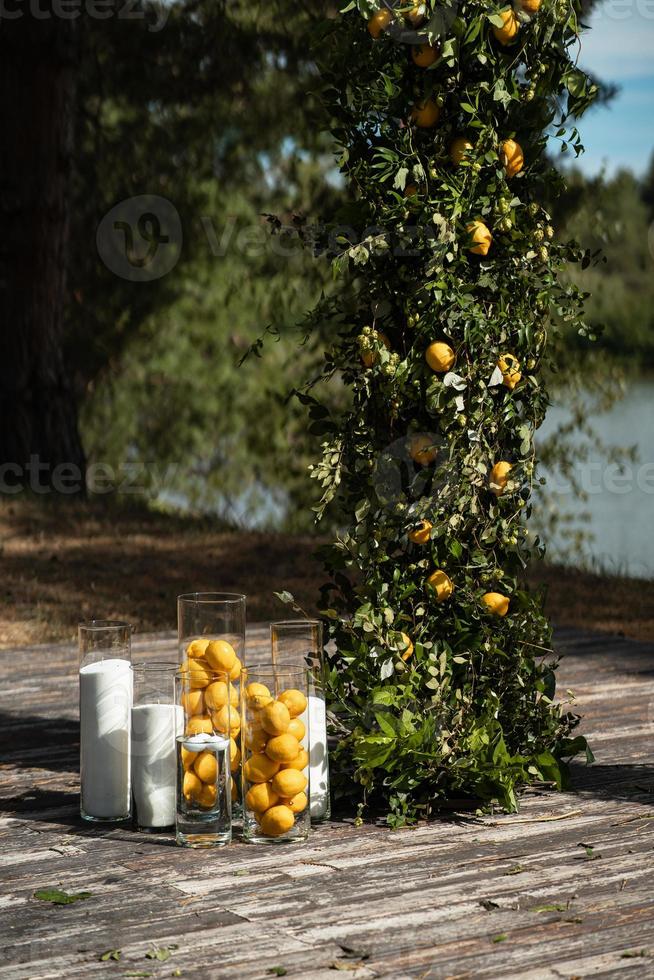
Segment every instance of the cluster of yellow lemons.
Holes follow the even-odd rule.
[[[441,115],[442,99],[430,97],[415,104],[411,109],[410,118],[420,128],[431,128],[437,125]],[[487,255],[493,242],[492,233],[482,219],[474,219],[465,226],[469,239],[468,251],[483,256]],[[513,139],[506,139],[499,145],[499,156],[507,177],[512,178],[524,168],[524,153],[519,143]],[[516,37],[520,28],[520,22],[512,6],[501,12],[502,26],[493,26],[494,37],[503,45],[511,44]],[[422,68],[428,68],[435,63],[440,54],[440,45],[419,44],[412,46],[411,55],[415,65]],[[394,20],[393,13],[386,7],[375,13],[368,23],[368,30],[374,39],[379,39]],[[458,136],[452,141],[449,151],[450,160],[456,166],[460,165],[475,147],[465,136]],[[403,16],[414,27],[420,26],[426,18],[426,9],[423,3],[409,9]],[[519,11],[528,16],[535,16],[542,0],[516,0]],[[413,196],[419,190],[414,184],[405,189],[405,196]]]
[[[503,24],[492,26],[494,37],[503,46],[515,42],[522,22],[537,14],[542,0],[515,0],[515,4],[499,13]],[[498,149],[499,158],[508,180],[522,171],[525,161],[523,149],[515,139],[509,138],[501,142]],[[435,340],[425,351],[426,362],[434,373],[447,373],[456,364],[456,352],[445,342]],[[414,105],[410,113],[412,121],[420,128],[433,128],[441,117],[442,100],[430,97]],[[469,238],[468,249],[472,254],[487,255],[493,243],[492,232],[481,219],[474,219],[465,226]],[[410,438],[409,451],[413,461],[422,466],[430,465],[436,459],[437,450],[430,435],[419,433]],[[498,356],[497,365],[501,372],[503,385],[512,391],[522,379],[521,366],[514,354],[506,352]],[[448,600],[455,587],[446,572],[435,568],[425,581],[439,603]],[[512,467],[511,462],[500,460],[494,464],[489,475],[489,489],[497,498],[505,491]],[[465,135],[454,137],[449,148],[449,159],[456,168],[471,159],[475,146]],[[440,54],[439,44],[420,44],[412,46],[411,57],[417,67],[428,68],[436,62]],[[393,12],[386,8],[376,12],[368,22],[368,30],[376,41],[390,27],[395,18]],[[500,593],[487,592],[481,600],[489,613],[501,617],[508,613],[510,602],[508,597]],[[417,528],[410,532],[409,537],[415,545],[424,545],[430,542],[432,523],[423,519]],[[402,14],[413,27],[420,27],[426,21],[427,11],[424,4],[416,4]],[[362,353],[363,366],[370,368],[377,362],[376,352],[371,348]],[[413,644],[408,636],[401,633],[404,649],[402,659],[407,660],[413,653]],[[390,343],[386,335],[378,330],[375,338],[390,350]],[[414,196],[419,190],[414,184],[405,189],[405,196]]]
[[[180,669],[184,674],[185,682],[181,699],[186,715],[185,735],[212,734],[217,730],[230,738],[230,761],[232,776],[231,792],[233,800],[237,798],[238,788],[233,776],[239,770],[241,755],[237,740],[240,729],[239,694],[236,684],[240,677],[242,664],[231,644],[223,639],[212,640],[203,638],[191,641]],[[194,752],[182,748],[182,761],[184,769],[183,793],[187,801],[208,807],[216,805],[216,756],[209,750]],[[218,672],[225,679],[214,679]]]
[[[278,837],[288,832],[294,826],[296,815],[305,811],[308,805],[306,792],[308,781],[305,771],[309,763],[308,753],[302,744],[305,736],[305,726],[300,717],[307,709],[307,699],[301,691],[292,688],[282,691],[275,699],[267,687],[260,683],[250,683],[245,692],[246,715],[243,736],[243,748],[246,756],[243,767],[244,786],[249,786],[245,796],[245,805],[256,820],[262,833],[270,837]]]

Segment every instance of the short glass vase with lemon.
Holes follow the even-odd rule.
[[[182,846],[197,848],[215,847],[230,843],[232,836],[232,783],[230,760],[230,735],[216,727],[213,718],[219,714],[226,716],[229,731],[229,717],[239,711],[226,700],[218,712],[205,706],[214,702],[214,692],[226,691],[230,683],[229,674],[206,671],[207,684],[198,689],[199,670],[178,670],[175,679],[175,702],[179,707],[182,723],[176,737],[176,803],[175,822],[177,843]]]
[[[307,839],[310,829],[309,778],[308,671],[301,665],[281,665],[277,667],[254,667],[243,671],[241,677],[241,730],[243,801],[243,838],[255,843],[287,843]]]
[[[240,720],[240,677],[244,664],[246,612],[246,595],[221,592],[197,592],[178,596],[178,642],[181,671],[188,676],[187,710],[192,716],[190,723],[205,731],[209,726],[212,731],[230,738],[230,754],[233,815],[240,816],[241,787],[241,756],[239,746]],[[212,680],[212,675],[224,675],[224,680]]]

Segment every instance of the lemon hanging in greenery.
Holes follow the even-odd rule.
[[[502,21],[502,26],[493,25],[493,33],[496,39],[504,46],[511,44],[516,38],[519,31],[519,22],[512,8],[508,8],[500,12],[499,16]]]

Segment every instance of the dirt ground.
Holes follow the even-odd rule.
[[[253,622],[285,617],[290,612],[272,593],[286,588],[308,612],[314,612],[318,589],[325,579],[319,562],[314,556],[316,539],[275,534],[221,530],[214,521],[155,514],[142,509],[120,510],[93,503],[16,500],[0,502],[0,648],[74,639],[78,621],[93,618],[116,618],[131,621],[138,632],[176,629],[175,597],[181,592],[215,590],[245,592],[248,596],[248,618]],[[607,577],[541,564],[531,572],[531,583],[548,585],[548,612],[555,623],[623,634],[637,639],[654,640],[654,582]]]

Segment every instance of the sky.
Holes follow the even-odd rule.
[[[587,174],[595,174],[604,167],[609,175],[621,167],[626,167],[641,175],[647,168],[654,149],[654,0],[605,0],[598,4],[590,19],[591,30],[583,33],[579,64],[605,82],[611,82],[619,86],[620,91],[609,106],[591,109],[578,126],[587,152],[576,162]]]

